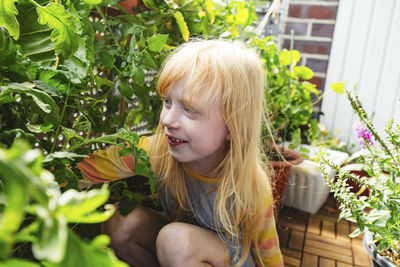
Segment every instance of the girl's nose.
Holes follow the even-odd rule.
[[[175,107],[171,107],[170,109],[163,108],[161,115],[161,122],[162,126],[169,128],[179,128],[180,123],[179,125],[178,113]]]

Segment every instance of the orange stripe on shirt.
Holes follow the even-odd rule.
[[[259,242],[258,247],[260,248],[258,249],[266,250],[271,249],[275,246],[279,245],[279,240],[278,236],[275,236],[275,237],[269,240],[263,242]]]
[[[274,216],[274,206],[272,205],[270,205],[267,209],[265,216],[265,218],[269,218],[273,216]]]

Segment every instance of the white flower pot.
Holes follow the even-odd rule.
[[[286,206],[291,207],[313,214],[317,212],[326,201],[329,195],[330,189],[323,176],[321,171],[317,168],[319,164],[317,162],[309,160],[305,160],[297,166],[293,166],[290,170],[286,191],[282,204]],[[343,152],[332,150],[324,150],[328,159],[339,166],[348,158],[348,154]],[[310,150],[311,154],[317,154],[320,148],[307,145],[300,145]],[[337,172],[331,169],[327,169],[330,179],[334,179],[335,173]]]

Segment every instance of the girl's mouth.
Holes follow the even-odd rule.
[[[167,136],[168,141],[169,145],[173,146],[177,146],[182,144],[187,142],[183,140],[182,140],[169,136]]]

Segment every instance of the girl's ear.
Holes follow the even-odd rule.
[[[231,140],[231,137],[229,129],[228,129],[226,133],[226,140],[229,141]]]

